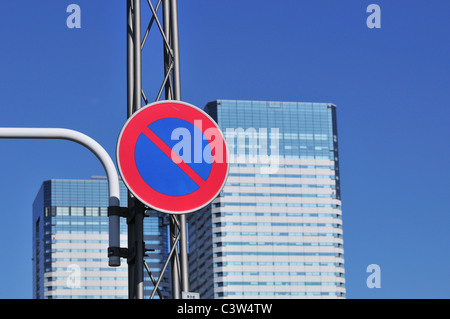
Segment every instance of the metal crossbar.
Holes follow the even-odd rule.
[[[143,38],[141,42],[141,50],[143,50],[143,48],[146,42],[146,40],[148,36],[153,23],[156,20],[154,19],[158,19],[156,15],[152,13],[152,16],[149,23]],[[155,12],[158,12],[160,4],[161,4],[162,0],[159,0],[156,6]],[[146,0],[148,1],[150,6],[151,6],[151,4],[150,0]]]

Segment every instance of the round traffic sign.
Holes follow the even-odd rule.
[[[158,211],[174,214],[182,214],[197,211],[211,202],[219,193],[225,184],[229,168],[227,147],[221,130],[211,117],[207,113],[188,103],[177,101],[160,101],[148,105],[135,112],[123,126],[118,139],[116,151],[117,161],[121,177],[130,192],[146,205]]]

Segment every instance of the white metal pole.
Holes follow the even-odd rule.
[[[106,171],[109,191],[109,207],[120,206],[120,189],[118,175],[114,164],[111,158],[102,146],[90,137],[80,132],[68,129],[58,128],[0,128],[0,138],[5,139],[62,139],[75,142],[89,149],[100,161]],[[109,216],[109,247],[120,247],[120,225],[119,216]],[[109,256],[109,266],[120,266],[120,256]]]

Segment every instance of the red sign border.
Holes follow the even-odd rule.
[[[226,182],[229,173],[228,150],[222,131],[211,117],[204,111],[188,103],[179,101],[167,100],[152,103],[143,107],[132,115],[124,125],[119,135],[116,148],[116,156],[118,168],[123,181],[132,194],[146,205],[158,211],[171,214],[183,214],[197,211],[212,202],[222,190]],[[197,126],[204,133],[207,129],[212,128],[217,129],[222,138],[224,154],[221,156],[226,156],[220,163],[213,160],[211,171],[205,186],[190,194],[182,196],[172,196],[163,194],[156,191],[147,184],[142,178],[139,173],[135,163],[134,152],[137,140],[142,132],[144,127],[148,127],[151,123],[164,118],[178,118],[194,124],[194,121],[202,120],[202,124],[201,128]],[[185,203],[189,203],[188,207]]]

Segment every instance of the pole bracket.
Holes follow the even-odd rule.
[[[128,256],[128,250],[127,248],[113,247],[109,247],[108,250],[108,257],[116,256],[123,258],[127,258]]]
[[[108,217],[113,216],[117,216],[127,218],[129,214],[128,215],[128,211],[129,211],[127,207],[113,206],[109,206],[108,209]]]

